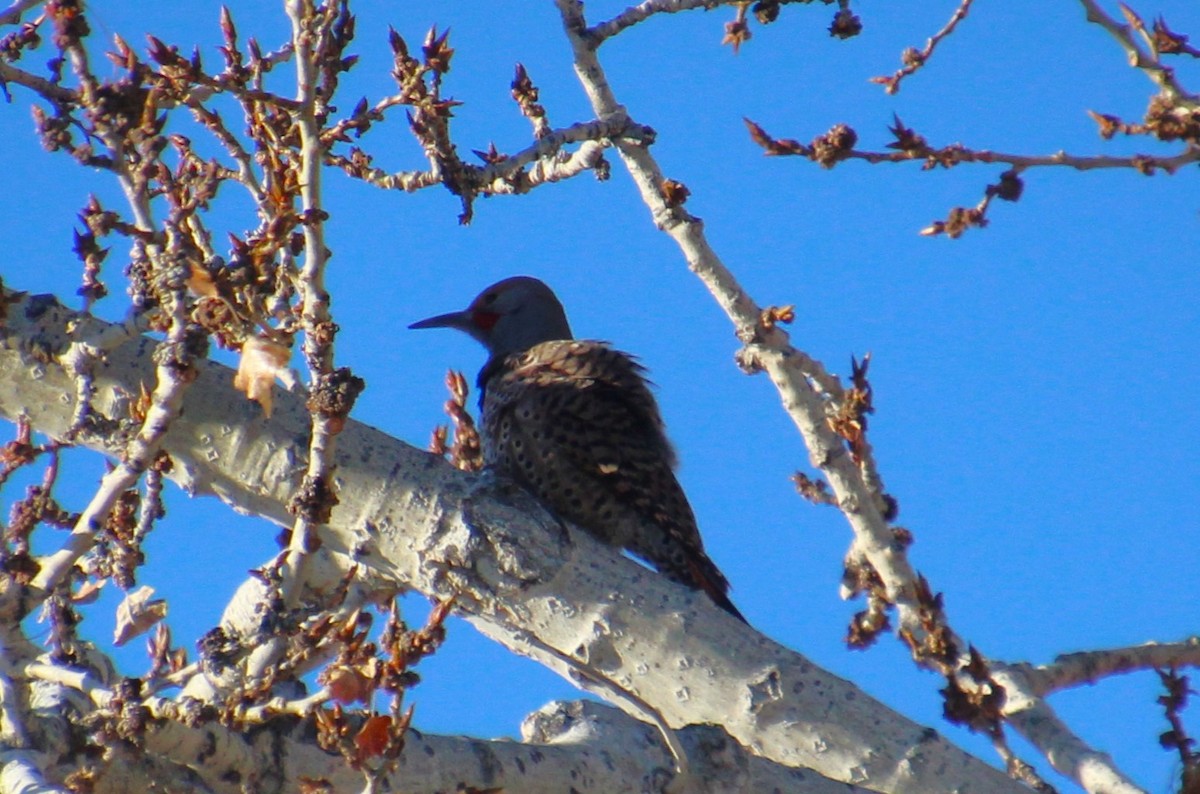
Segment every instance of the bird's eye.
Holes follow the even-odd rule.
[[[483,303],[486,305],[490,305],[494,304],[497,298],[497,293],[489,293],[484,296]]]

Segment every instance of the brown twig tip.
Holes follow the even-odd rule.
[[[439,74],[446,74],[450,69],[450,64],[454,51],[448,44],[448,38],[451,32],[448,27],[439,37],[436,26],[431,26],[422,45],[422,53],[425,64],[428,68]]]
[[[486,164],[493,164],[501,162],[506,159],[506,155],[498,150],[493,142],[489,142],[488,150],[472,150],[473,154]]]
[[[976,207],[969,208],[963,207],[956,207],[951,210],[945,221],[938,220],[918,232],[923,236],[935,236],[943,234],[954,240],[960,237],[965,231],[973,226],[981,228],[987,226],[987,220],[983,209]]]
[[[752,10],[757,21],[761,24],[766,25],[776,21],[781,10],[781,5],[780,0],[760,0],[754,4]]]
[[[1197,693],[1190,688],[1189,678],[1178,674],[1175,668],[1157,671],[1166,692],[1157,698],[1158,705],[1162,706],[1170,728],[1159,736],[1159,743],[1167,751],[1173,750],[1179,755],[1181,766],[1181,791],[1190,794],[1200,789],[1200,753],[1195,749],[1196,741],[1189,736],[1183,723],[1182,714],[1187,705],[1190,696]]]
[[[836,499],[830,490],[828,483],[824,480],[811,478],[803,472],[797,471],[792,475],[791,479],[798,493],[806,500],[817,505],[823,505],[836,506]]]
[[[843,598],[849,598],[861,594],[866,594],[867,608],[855,614],[848,628],[845,640],[847,647],[856,650],[864,650],[872,646],[882,633],[890,629],[889,611],[894,605],[888,598],[885,585],[877,570],[862,556],[849,556],[846,561],[842,577]],[[902,638],[910,639],[912,634],[902,627],[900,634]]]
[[[538,103],[540,90],[532,83],[524,66],[519,63],[516,65],[514,78],[511,84],[511,95],[518,105],[522,113],[534,126],[535,137],[541,138],[550,133],[550,128],[544,106]]]
[[[220,11],[219,20],[219,24],[226,46],[232,50],[237,50],[237,33],[233,18],[228,6],[222,5]]]
[[[536,102],[538,98],[538,89],[533,85],[523,64],[519,62],[515,64],[515,71],[514,78],[510,86],[513,98],[521,103],[523,97],[532,102]]]
[[[413,716],[413,707],[403,708],[403,694],[421,681],[410,668],[423,658],[434,653],[446,637],[443,622],[452,603],[452,599],[438,604],[431,613],[426,625],[417,631],[408,630],[394,604],[378,643],[369,641],[370,615],[355,611],[348,619],[336,624],[328,620],[312,633],[314,640],[332,639],[341,645],[340,654],[320,674],[318,680],[335,703],[332,709],[319,709],[314,712],[318,743],[327,750],[336,750],[354,767],[372,758],[396,759],[404,747],[405,737]],[[357,703],[370,704],[376,691],[392,694],[389,714],[369,714],[356,718],[347,713],[346,707]]]
[[[811,151],[810,158],[825,168],[832,168],[836,163],[846,159],[850,156],[858,139],[857,134],[852,128],[845,124],[837,124],[825,134],[814,139],[811,145]]]
[[[863,27],[860,19],[847,7],[843,7],[836,13],[828,32],[833,37],[845,40],[856,36],[861,32]]]
[[[74,229],[74,240],[73,251],[84,264],[83,283],[76,293],[82,296],[89,305],[108,294],[107,288],[99,279],[101,265],[109,253],[110,248],[101,248],[97,243],[96,236],[91,232],[82,232]]]
[[[912,588],[917,607],[921,631],[920,639],[915,635],[904,637],[917,661],[923,665],[949,675],[959,662],[959,648],[956,638],[947,624],[944,612],[944,597],[942,593],[934,593],[923,574],[918,574]]]
[[[827,421],[831,429],[845,441],[855,463],[860,463],[865,459],[868,448],[866,438],[869,414],[874,412],[872,388],[867,377],[870,361],[869,352],[861,362],[852,357],[852,387],[845,392],[845,397]]]
[[[906,127],[898,115],[894,114],[894,120],[893,125],[888,127],[895,139],[892,143],[887,144],[886,148],[897,150],[917,156],[928,156],[932,150],[924,137],[911,128]]]
[[[0,447],[0,467],[4,468],[0,475],[0,483],[13,471],[35,460],[39,450],[32,443],[32,426],[27,416],[23,414],[17,416],[16,425],[16,438]]]
[[[750,2],[738,2],[735,19],[724,24],[724,35],[721,41],[721,46],[730,45],[734,55],[738,54],[741,45],[749,40],[752,36],[746,15]]]
[[[1002,731],[1003,711],[1006,695],[1005,688],[988,677],[972,686],[965,686],[951,673],[947,678],[947,686],[941,690],[944,699],[943,708],[943,715],[949,722],[967,727],[971,730],[989,735],[997,735]]]
[[[1164,19],[1160,16],[1153,24],[1153,46],[1158,53],[1164,55],[1178,55],[1185,54],[1200,58],[1200,50],[1188,45],[1189,37],[1170,30]]]
[[[889,630],[891,626],[889,616],[882,602],[871,600],[872,605],[879,604],[881,608],[868,608],[857,613],[853,616],[844,641],[851,650],[865,650],[872,646],[883,633]]]
[[[46,11],[54,23],[54,34],[53,43],[58,48],[64,50],[79,46],[83,38],[90,34],[90,28],[83,13],[83,3],[78,0],[59,0],[56,2],[47,4]]]
[[[1182,141],[1195,145],[1200,143],[1200,110],[1180,103],[1166,93],[1159,93],[1151,99],[1142,123],[1138,124],[1125,122],[1118,117],[1089,110],[1088,115],[1098,124],[1100,137],[1107,140],[1119,133],[1126,135],[1150,135],[1164,142]],[[1139,170],[1143,170],[1136,161],[1131,164]],[[1164,170],[1173,171],[1157,161]]]
[[[18,26],[17,30],[0,38],[0,59],[7,63],[14,63],[20,60],[25,49],[33,50],[41,45],[41,37],[38,30],[42,18],[31,22],[25,22]]]
[[[795,305],[786,305],[784,306],[771,306],[762,311],[759,318],[759,325],[762,331],[768,332],[774,329],[777,324],[791,324],[795,319]]]
[[[427,450],[433,454],[440,456],[445,456],[448,451],[447,441],[449,429],[446,425],[438,425],[433,429]]]
[[[463,471],[480,471],[484,465],[480,435],[474,421],[467,408],[469,389],[465,376],[460,372],[448,370],[445,381],[450,397],[444,405],[444,410],[451,418],[454,429],[454,437],[451,443],[448,438],[449,430],[446,426],[439,426],[434,429],[429,447],[430,451],[437,455],[447,456],[450,464]]]
[[[798,141],[791,139],[776,139],[772,137],[760,126],[748,118],[743,117],[743,122],[747,127],[752,141],[764,149],[764,155],[771,156],[798,155],[806,156],[810,155],[810,150]]]
[[[1097,124],[1099,128],[1099,134],[1103,140],[1110,140],[1119,132],[1129,133],[1130,126],[1114,115],[1102,114],[1088,109],[1087,113]]]
[[[1014,202],[1020,199],[1024,188],[1024,184],[1019,175],[1019,170],[1011,169],[1002,173],[998,182],[986,187],[986,196],[993,196],[1002,200]]]
[[[668,178],[664,178],[660,185],[660,191],[667,206],[671,208],[682,207],[690,196],[690,191],[682,182]]]
[[[858,139],[857,133],[846,124],[837,124],[826,133],[815,138],[810,145],[806,146],[793,139],[777,139],[772,137],[759,125],[747,118],[742,118],[749,132],[752,141],[764,149],[764,153],[769,156],[802,155],[826,168],[832,168],[836,163],[854,156],[854,148]]]
[[[1153,135],[1160,140],[1168,142],[1179,140],[1195,145],[1200,144],[1200,108],[1184,106],[1165,94],[1160,93],[1152,97],[1144,119],[1143,131]]]
[[[926,65],[940,42],[952,33],[958,24],[967,16],[973,0],[961,0],[949,21],[936,33],[928,39],[923,49],[919,50],[913,47],[906,48],[901,55],[902,67],[892,74],[870,78],[870,82],[883,85],[888,95],[897,93],[902,81]]]

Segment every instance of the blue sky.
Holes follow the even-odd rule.
[[[1200,280],[1195,257],[1200,205],[1195,166],[1172,177],[1113,171],[1033,170],[1019,203],[993,206],[990,226],[953,241],[916,233],[956,205],[972,206],[1003,168],[962,166],[951,171],[846,163],[829,172],[798,158],[765,158],[745,134],[744,115],[778,136],[808,140],[840,121],[858,130],[860,148],[882,149],[894,112],[931,141],[1028,154],[1167,152],[1147,140],[1101,142],[1087,109],[1138,120],[1154,89],[1103,30],[1085,23],[1078,3],[980,3],[924,69],[889,98],[867,78],[893,71],[905,46],[919,46],[948,19],[954,3],[862,4],[863,35],[848,42],[829,38],[827,5],[789,6],[735,55],[718,45],[729,10],[656,18],[604,45],[600,55],[616,93],[635,119],[658,130],[655,153],[669,176],[686,184],[714,247],[760,304],[797,304],[792,340],[838,374],[869,350],[877,410],[870,428],[882,475],[916,541],[911,559],[940,592],[955,630],[990,657],[1039,663],[1069,651],[1181,638],[1197,632],[1198,353]],[[458,200],[443,190],[388,194],[328,172],[326,180],[338,360],[368,381],[354,417],[422,447],[441,415],[445,369],[477,370],[484,352],[463,335],[405,331],[410,321],[462,307],[480,288],[508,274],[535,274],[557,289],[577,333],[637,353],[650,370],[709,551],[734,584],[733,599],[756,627],[990,760],[990,745],[942,721],[938,678],[915,670],[901,644],[888,637],[866,653],[842,645],[847,619],[861,606],[837,599],[838,579],[849,533],[841,516],[796,497],[788,478],[808,456],[766,378],[740,374],[731,326],[647,213],[615,155],[611,182],[584,177],[524,195],[479,201],[471,227],[457,225]],[[451,130],[460,150],[524,148],[531,132],[508,95],[514,63],[524,62],[555,127],[591,118],[551,2],[358,3],[358,66],[345,82],[341,108],[391,92],[388,24],[417,44],[430,24],[451,28],[456,55],[443,92],[462,102]],[[89,192],[117,208],[117,192],[104,176],[42,152],[32,134],[27,93],[13,87],[15,101],[0,112],[8,169],[0,204],[6,285],[70,296],[79,281],[70,232]],[[170,599],[175,636],[189,642],[213,624],[237,582],[274,552],[275,528],[175,491],[168,496],[172,519],[152,537],[144,580]],[[551,698],[576,696],[569,684],[454,624],[444,650],[421,666],[425,682],[411,694],[422,730],[488,735],[514,734],[522,717]],[[1070,724],[1153,792],[1170,790],[1177,761],[1157,744],[1163,721],[1155,676],[1141,674],[1054,696],[1051,703]],[[217,4],[197,2],[186,19],[167,3],[98,4],[90,15],[99,40],[117,32],[139,47],[146,31],[216,63]],[[424,166],[401,112],[363,140],[379,166],[394,170]],[[240,31],[270,47],[287,36],[287,21],[273,4],[233,9]],[[1134,3],[1147,20],[1163,14],[1173,29],[1200,38],[1200,7],[1188,0]],[[245,201],[229,188],[213,227],[239,234],[256,223]],[[102,472],[97,460],[72,460],[80,500]],[[1179,62],[1183,85],[1200,91],[1200,66]],[[96,609],[87,623],[106,642],[112,620]],[[590,2],[590,21],[610,16],[623,4]],[[114,288],[123,253],[116,249],[107,263]],[[126,655],[131,670],[142,670],[139,642]],[[98,311],[119,315],[121,298],[109,298]],[[1057,785],[1045,760],[1026,756]],[[422,599],[411,598],[413,620],[422,618]]]

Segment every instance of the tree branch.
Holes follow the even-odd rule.
[[[870,779],[899,792],[950,792],[968,785],[996,791],[1020,790],[1000,773],[803,658],[727,616],[704,597],[651,572],[579,532],[567,531],[528,496],[488,477],[463,473],[427,454],[355,422],[347,422],[336,452],[343,504],[321,531],[322,549],[357,567],[362,585],[384,596],[409,587],[441,600],[454,595],[456,607],[483,633],[569,678],[566,664],[528,643],[528,635],[599,670],[660,711],[671,727],[714,722],[764,757],[788,766],[807,766],[833,779]],[[196,382],[163,444],[174,462],[169,474],[191,494],[215,494],[242,510],[287,524],[286,504],[300,479],[308,415],[297,395],[282,394],[270,420],[230,386],[231,370],[201,361]],[[0,350],[0,416],[27,414],[33,427],[52,436],[67,430],[73,410],[68,372],[52,361],[31,372],[31,350],[63,350],[68,322],[81,337],[105,332],[106,324],[29,295],[9,307]],[[138,339],[111,352],[95,376],[94,411],[104,411],[149,373],[152,340]],[[111,454],[114,450],[103,437],[87,437],[81,442]]]
[[[899,631],[922,666],[937,670],[965,692],[989,684],[985,661],[945,623],[939,602],[910,564],[903,546],[893,533],[887,519],[888,505],[874,466],[861,468],[842,439],[830,429],[829,396],[813,386],[826,382],[812,377],[806,369],[811,361],[796,350],[778,325],[762,323],[763,311],[751,300],[706,240],[702,223],[666,195],[666,178],[647,148],[617,143],[617,148],[656,225],[675,240],[693,272],[701,279],[733,323],[747,350],[741,362],[766,371],[779,391],[785,409],[799,430],[813,462],[825,475],[854,534],[849,556],[852,567],[863,559],[900,617]],[[1133,794],[1139,790],[1105,755],[1089,748],[1060,722],[1047,703],[1023,688],[1020,677],[1009,676],[1007,696],[1022,707],[1005,712],[1006,720],[1035,743],[1058,770],[1086,785],[1099,774],[1109,791]],[[626,112],[614,96],[587,35],[588,30],[580,0],[556,0],[574,55],[576,72],[599,118]],[[978,679],[977,661],[986,672]]]
[[[1071,653],[1058,656],[1053,663],[1045,665],[1012,665],[1021,671],[1033,691],[1042,696],[1058,691],[1086,684],[1093,684],[1106,677],[1134,672],[1185,666],[1200,667],[1200,637],[1192,637],[1181,642],[1171,643],[1152,642],[1137,646]]]
[[[1120,24],[1110,16],[1093,0],[1079,0],[1085,11],[1087,20],[1104,28],[1120,45],[1125,51],[1130,65],[1143,71],[1161,90],[1178,103],[1196,107],[1197,97],[1183,89],[1176,80],[1173,70],[1162,65],[1154,54],[1144,52],[1131,35],[1130,26]]]
[[[953,32],[956,27],[968,14],[973,0],[961,0],[950,19],[941,29],[928,39],[923,49],[919,51],[911,47],[906,49],[902,55],[903,66],[891,75],[870,78],[872,82],[884,85],[887,94],[894,94],[898,92],[901,82],[907,77],[922,68],[933,54],[939,43]]]
[[[22,15],[27,11],[43,2],[45,0],[16,0],[9,7],[0,13],[0,25],[10,25],[15,24],[20,21]]]
[[[78,101],[78,96],[74,91],[56,84],[44,78],[13,66],[0,59],[0,85],[13,84],[22,85],[47,98],[60,103],[72,103]]]

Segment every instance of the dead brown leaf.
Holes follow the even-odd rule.
[[[148,586],[143,586],[128,594],[116,610],[116,627],[114,633],[114,645],[120,646],[143,633],[167,616],[168,609],[166,601],[162,599],[150,599],[155,590]]]
[[[286,366],[291,353],[284,345],[259,337],[251,337],[243,344],[238,368],[233,381],[234,387],[246,394],[248,398],[259,403],[267,417],[271,416],[273,405],[273,385],[276,378],[284,379],[286,372]]]

